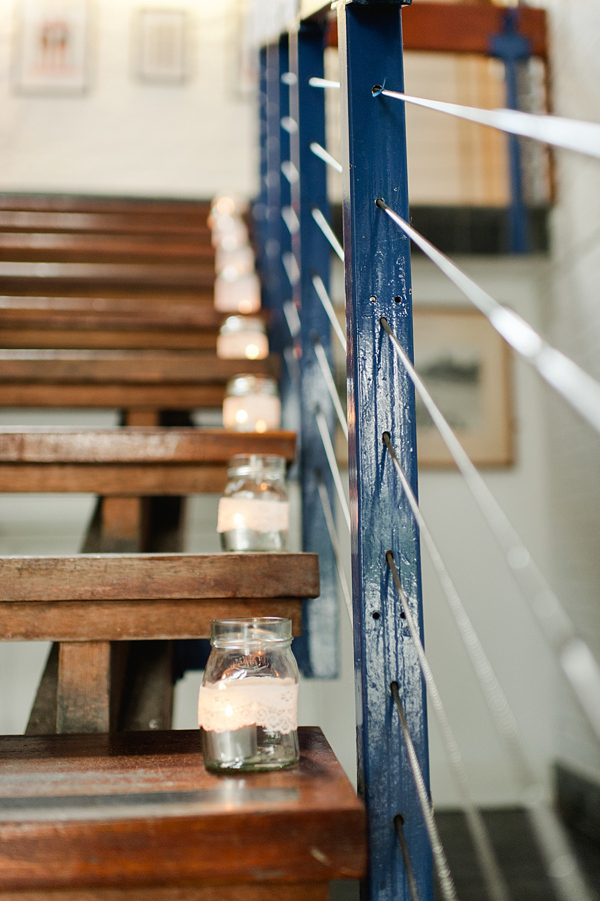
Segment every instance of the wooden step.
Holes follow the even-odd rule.
[[[212,287],[215,275],[213,267],[200,264],[183,263],[173,267],[160,262],[147,263],[71,262],[34,262],[4,261],[0,264],[0,292],[9,293],[16,287],[22,286],[27,290],[36,283],[45,285],[44,290],[51,290],[69,285],[78,287],[86,283],[91,283],[96,289],[107,285],[122,286],[134,285],[167,288],[176,286],[191,289],[206,289]]]
[[[299,731],[301,757],[299,765],[288,770],[228,776],[210,774],[203,766],[199,731],[0,738],[0,898],[34,899],[113,901],[276,901],[326,901],[329,879],[361,879],[366,865],[365,813],[363,807],[319,728],[302,726]]]
[[[181,495],[208,492],[221,492],[225,486],[227,461],[236,454],[278,455],[291,462],[295,454],[296,433],[285,431],[244,433],[220,429],[174,428],[162,427],[150,428],[133,426],[116,429],[36,428],[26,429],[6,427],[0,429],[0,492],[82,492],[106,496]]]
[[[290,617],[295,634],[301,634],[301,599],[317,597],[319,592],[318,555],[302,553],[257,553],[185,554],[142,554],[0,557],[0,640],[101,641],[210,637],[210,620],[226,616],[269,615]]]
[[[68,407],[172,409],[221,408],[227,380],[241,372],[277,376],[279,360],[273,355],[263,360],[236,360],[220,359],[210,351],[124,349],[120,350],[74,349],[2,349],[0,353],[0,389],[3,407]]]
[[[214,273],[215,253],[207,233],[201,241],[198,236],[184,237],[163,233],[137,234],[79,234],[43,232],[14,232],[0,231],[0,261],[26,261],[42,263],[55,262],[109,262],[183,264],[194,264],[205,267],[209,272]]]

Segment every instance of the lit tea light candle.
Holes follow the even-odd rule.
[[[286,546],[289,527],[289,504],[285,481],[286,460],[282,456],[236,455],[230,459],[227,468],[228,479],[224,494],[219,501],[217,529],[221,537],[222,549],[229,551],[283,550]]]
[[[223,424],[225,428],[241,431],[251,431],[262,432],[279,428],[281,420],[281,405],[276,382],[268,377],[248,375],[241,375],[228,382],[223,405]]]
[[[297,711],[298,685],[292,678],[276,678],[247,676],[230,680],[223,679],[213,684],[203,684],[199,691],[198,712],[199,726],[205,730],[204,739],[208,754],[219,762],[224,763],[253,758],[258,748],[258,727],[279,731],[283,736],[297,730]]]
[[[236,216],[223,216],[214,221],[211,228],[211,240],[213,247],[218,248],[227,238],[230,245],[234,242],[239,246],[248,243],[249,238],[247,228],[243,220]]]
[[[214,303],[215,309],[221,312],[237,312],[245,314],[257,313],[261,306],[261,290],[258,275],[254,272],[241,273],[234,268],[228,266],[215,278]]]
[[[257,533],[287,532],[289,527],[289,502],[280,500],[262,500],[258,498],[222,497],[219,502],[217,531],[222,534],[233,530],[242,529]]]
[[[229,280],[234,281],[238,277],[247,273],[252,273],[255,268],[255,255],[249,244],[242,244],[231,249],[227,249],[221,244],[216,248],[215,259],[215,269],[217,273],[221,273],[226,272]]]
[[[268,341],[263,322],[256,318],[237,316],[230,316],[221,327],[216,346],[217,355],[222,359],[263,359],[267,357],[269,352]]]

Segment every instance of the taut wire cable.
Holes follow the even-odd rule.
[[[491,110],[487,110],[451,103],[415,97],[404,93],[386,89],[380,85],[374,85],[371,92],[374,97],[385,96],[437,111],[523,137],[530,138],[563,149],[571,150],[600,159],[600,125],[594,123],[543,114],[536,114],[503,108]]]
[[[316,420],[334,482],[346,524],[349,532],[351,528],[350,512],[346,498],[339,468],[337,462],[333,445],[330,437],[327,423],[324,414],[318,406],[315,412]]]
[[[344,434],[346,441],[348,440],[348,424],[331,371],[324,348],[317,334],[312,337],[315,354],[336,412],[338,420]]]
[[[347,351],[346,336],[342,330],[333,305],[322,279],[317,273],[312,274],[312,282],[316,292],[327,314],[335,334],[345,354]]]
[[[335,234],[321,210],[315,207],[311,211],[314,220],[323,233],[333,249],[343,263],[344,261],[344,251]]]
[[[400,720],[402,732],[407,751],[409,763],[413,776],[425,824],[429,837],[444,901],[458,901],[455,887],[443,846],[435,821],[430,800],[408,725],[400,696],[398,682],[392,682],[390,687]]]
[[[419,634],[419,630],[411,609],[410,604],[402,586],[392,551],[387,551],[386,560],[390,568],[403,613],[409,629],[432,705],[438,721],[447,756],[463,801],[463,807],[475,850],[478,858],[490,897],[494,901],[509,901],[508,888],[496,859],[482,815],[473,802],[462,755],[451,726]],[[391,454],[390,444],[386,443]]]
[[[375,204],[390,217],[401,230],[417,244],[423,251],[474,304],[485,315],[496,330],[513,349],[533,366],[549,385],[555,389],[586,421],[600,433],[600,384],[568,357],[550,345],[521,317],[513,311],[499,303],[461,270],[447,257],[389,207],[380,197]]]
[[[320,474],[319,473],[317,484],[328,531],[334,554],[339,581],[349,619],[351,625],[353,625],[353,618],[351,594],[344,569],[341,551],[335,527],[334,517],[326,487]]]
[[[388,433],[384,433],[384,442],[392,459],[421,535],[426,545],[440,583],[492,718],[496,730],[505,743],[544,858],[553,872],[558,895],[566,901],[594,901],[580,875],[578,865],[565,838],[564,831],[549,801],[545,787],[539,782],[528,761],[522,737],[516,719],[452,580],[421,511],[416,497],[398,459]],[[557,859],[565,862],[562,872],[554,871]]]
[[[434,423],[441,435],[466,483],[504,554],[506,561],[542,630],[596,735],[600,740],[600,669],[590,649],[575,633],[574,627],[563,606],[532,559],[520,537],[465,451],[432,398],[385,318],[381,317],[381,324],[388,335],[397,354],[405,367]]]
[[[328,165],[339,173],[343,173],[343,167],[322,145],[317,142],[312,142],[310,145],[310,149],[315,155],[321,159]]]

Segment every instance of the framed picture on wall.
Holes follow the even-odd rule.
[[[514,463],[512,404],[508,347],[483,314],[468,309],[420,306],[414,314],[415,367],[441,411],[476,466],[505,466]],[[454,465],[452,458],[417,392],[417,442],[419,465],[423,467],[442,467]]]
[[[70,94],[81,94],[87,86],[88,76],[88,0],[21,0],[18,11],[17,43],[15,57],[15,84],[18,90],[29,93]]]
[[[182,10],[152,8],[139,10],[136,17],[135,29],[136,33],[136,73],[141,80],[154,83],[175,84],[183,82],[186,76],[186,12]]]

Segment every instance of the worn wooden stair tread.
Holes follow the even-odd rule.
[[[278,455],[289,461],[294,460],[296,439],[294,432],[280,430],[261,433],[245,433],[222,429],[210,429],[130,426],[114,429],[38,428],[0,427],[0,492],[76,492],[128,496],[151,495],[179,495],[222,491],[225,485],[227,460],[237,454]]]
[[[296,768],[274,772],[225,776],[208,773],[203,766],[199,731],[0,738],[0,890],[17,892],[35,888],[50,890],[118,887],[125,898],[129,889],[159,887],[223,883],[221,897],[228,897],[225,887],[249,884],[279,885],[280,897],[288,897],[282,884],[326,882],[336,878],[360,878],[365,871],[366,846],[364,809],[321,731],[314,727],[300,728],[301,762]],[[303,897],[328,897],[309,893]]]
[[[263,552],[259,553],[180,554],[81,554],[74,556],[36,556],[0,557],[0,640],[94,641],[194,638],[209,637],[211,619],[227,616],[262,615],[286,616],[292,620],[294,635],[301,632],[302,599],[319,595],[318,555],[306,553]]]
[[[0,382],[3,406],[144,408],[163,409],[188,409],[221,406],[227,381],[241,372],[277,376],[279,360],[273,355],[261,360],[241,360],[221,359],[212,351],[204,350],[84,349],[0,349]]]

